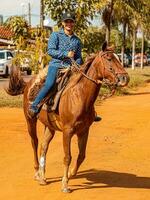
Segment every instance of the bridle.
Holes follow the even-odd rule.
[[[99,80],[96,80],[92,78],[87,75],[81,70],[79,65],[76,63],[74,59],[71,59],[72,66],[70,66],[76,70],[76,71],[80,73],[89,80],[96,84],[96,85],[100,85],[99,84],[103,82],[101,80],[99,83]]]
[[[103,84],[108,84],[106,85],[110,84],[111,86],[114,85],[116,86],[118,78],[117,77],[118,74],[125,74],[123,73],[117,72],[117,74],[113,68],[109,68],[106,64],[106,67],[103,61],[103,56],[109,53],[114,53],[114,52],[109,50],[104,52],[99,52],[98,56],[100,56],[100,60],[102,64],[103,69],[102,76],[102,80],[96,80],[90,77],[81,70],[79,65],[76,63],[74,59],[71,59],[72,66],[75,70],[79,72],[85,77],[89,80],[96,84],[96,85]],[[114,76],[116,81],[115,83],[111,83],[111,85],[107,80],[106,78],[105,80],[105,71],[106,69],[111,72]]]
[[[76,63],[74,59],[71,59],[72,67],[77,71],[80,73],[89,80],[96,84],[98,87],[101,83],[101,85],[104,85],[110,89],[110,93],[106,95],[103,95],[101,99],[103,100],[114,95],[114,94],[116,90],[118,79],[118,74],[127,74],[125,73],[117,72],[116,73],[114,69],[110,67],[110,68],[106,65],[104,64],[103,60],[104,58],[102,57],[109,53],[115,54],[114,53],[114,51],[110,50],[108,50],[104,52],[100,51],[98,56],[100,56],[100,60],[103,67],[102,78],[102,80],[96,80],[92,78],[87,75],[81,70],[79,65]],[[111,72],[114,76],[115,82],[113,83],[108,82],[107,78],[106,80],[105,77],[105,71],[106,69]]]
[[[103,84],[107,85],[108,87],[108,85],[111,86],[116,86],[118,80],[117,75],[119,74],[123,74],[119,72],[116,72],[112,67],[108,67],[105,63],[104,65],[103,58],[106,54],[110,53],[114,54],[114,51],[110,50],[107,51],[98,53],[100,54],[98,55],[102,58],[100,60],[102,64],[103,68],[102,77],[103,77],[102,81],[103,79]],[[105,77],[105,71],[107,68],[107,71],[111,72],[114,76],[115,82],[114,83],[110,83],[107,78],[106,80]],[[104,59],[109,60],[107,58]]]

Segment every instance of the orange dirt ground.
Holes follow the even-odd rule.
[[[51,144],[47,156],[47,166],[46,175],[48,183],[46,186],[40,186],[33,178],[34,174],[32,149],[29,136],[27,132],[26,125],[22,109],[8,108],[1,108],[0,111],[0,199],[9,200],[69,200],[78,200],[82,199],[89,200],[150,200],[150,111],[150,85],[137,91],[132,95],[121,97],[115,97],[105,100],[100,106],[96,106],[96,111],[103,119],[100,123],[95,123],[91,126],[87,150],[87,155],[86,159],[82,165],[76,178],[70,180],[69,185],[73,192],[69,194],[65,194],[61,192],[61,177],[63,173],[63,163],[62,134],[58,132]],[[72,143],[73,159],[77,154],[77,146],[76,137],[74,137]],[[41,123],[38,124],[39,136],[41,142],[43,131],[43,127]],[[74,158],[72,164],[76,161]]]

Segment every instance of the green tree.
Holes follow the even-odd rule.
[[[90,26],[89,28],[85,30],[84,37],[82,38],[83,48],[83,57],[87,55],[85,54],[89,54],[91,53],[100,51],[101,47],[101,45],[103,42],[105,38],[105,34],[104,29],[96,27]]]
[[[17,49],[23,49],[25,48],[27,44],[27,40],[29,36],[29,29],[28,24],[24,18],[23,17],[15,16],[16,17],[11,17],[6,20],[5,25],[10,28],[13,33],[13,40],[16,45],[17,45]]]
[[[84,35],[85,31],[83,30],[87,29],[89,24],[90,24],[89,20],[92,19],[93,19],[94,15],[96,12],[95,5],[100,1],[98,0],[58,0],[44,0],[45,9],[45,13],[49,15],[54,21],[56,21],[59,27],[61,26],[61,21],[62,13],[68,11],[75,13],[76,19],[76,24],[75,31],[80,37]]]
[[[121,31],[118,30],[118,28],[112,28],[110,38],[110,42],[112,45],[113,43],[115,47],[115,51],[118,53],[122,52],[121,51],[122,43],[122,35]]]

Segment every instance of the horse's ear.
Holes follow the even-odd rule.
[[[102,46],[102,51],[105,51],[107,48],[107,41],[105,41]]]

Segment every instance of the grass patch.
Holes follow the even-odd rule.
[[[138,67],[134,70],[133,70],[130,68],[126,70],[129,74],[130,78],[130,81],[128,85],[128,88],[136,88],[140,86],[144,86],[146,85],[146,81],[147,83],[150,79],[150,66],[148,67],[146,67],[143,69],[138,68]]]
[[[135,90],[139,87],[143,87],[147,85],[146,84],[150,81],[150,67],[146,67],[143,69],[138,68],[140,67],[136,67],[135,70],[133,70],[130,68],[126,69],[127,73],[128,72],[130,79],[130,81],[127,87],[122,88],[118,88],[117,92],[116,94],[118,95],[122,95],[130,93],[131,90]]]
[[[23,97],[22,95],[16,96],[11,96],[6,93],[4,89],[0,89],[0,107],[16,107],[20,108],[22,107]]]
[[[134,90],[134,91],[139,87],[146,86],[147,83],[150,82],[150,67],[146,67],[143,69],[141,69],[138,67],[137,66],[135,70],[133,70],[130,68],[126,68],[126,70],[128,73],[130,78],[130,82],[129,82],[128,86],[127,86],[123,88],[117,88],[115,94],[115,95],[119,96],[124,95],[126,95],[130,93],[130,91]],[[99,99],[103,97],[105,95],[109,94],[110,92],[110,91],[107,87],[103,86],[102,87],[100,91],[99,98]],[[97,100],[98,102],[101,100]]]

